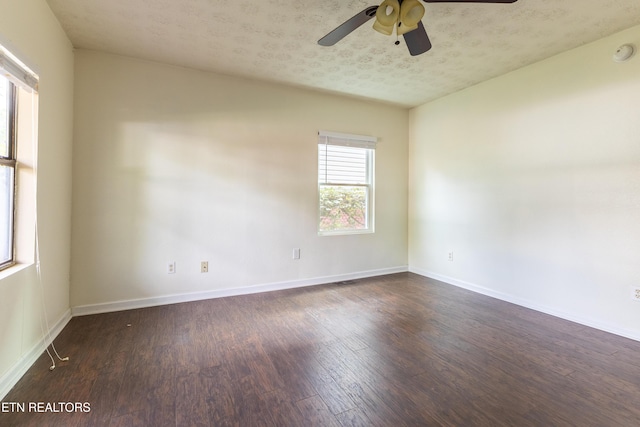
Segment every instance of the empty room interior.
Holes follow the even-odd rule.
[[[640,424],[640,71],[640,3],[636,0],[403,1],[181,0],[0,0],[0,167],[3,259],[0,274],[0,425],[69,426],[371,426],[407,425],[628,426]]]

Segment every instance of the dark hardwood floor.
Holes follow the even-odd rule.
[[[408,273],[279,292],[234,297],[74,318],[55,341],[61,354],[71,357],[50,373],[48,356],[43,355],[6,397],[3,402],[89,402],[90,413],[0,413],[0,426],[369,426],[640,426],[640,343],[572,323]]]

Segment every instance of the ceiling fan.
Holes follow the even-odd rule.
[[[432,46],[421,20],[424,15],[425,9],[419,0],[383,0],[379,6],[370,6],[346,21],[320,39],[317,43],[323,46],[332,46],[375,16],[374,29],[382,34],[391,35],[395,27],[397,36],[403,35],[411,56],[422,54],[429,50]],[[428,3],[513,3],[518,0],[421,0]],[[396,46],[401,42],[395,41]]]

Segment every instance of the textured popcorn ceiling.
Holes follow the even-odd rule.
[[[427,3],[423,22],[433,45],[432,51],[411,58],[404,44],[394,46],[395,37],[384,36],[371,29],[371,20],[331,48],[319,46],[317,40],[349,18],[369,6],[377,4],[376,0],[80,0],[47,0],[76,48],[91,49],[232,75],[278,82],[383,101],[406,106],[414,106],[630,27],[640,23],[640,0],[521,0],[512,4]]]

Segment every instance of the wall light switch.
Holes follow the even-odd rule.
[[[296,260],[300,259],[300,248],[294,248],[293,251],[293,259]]]

